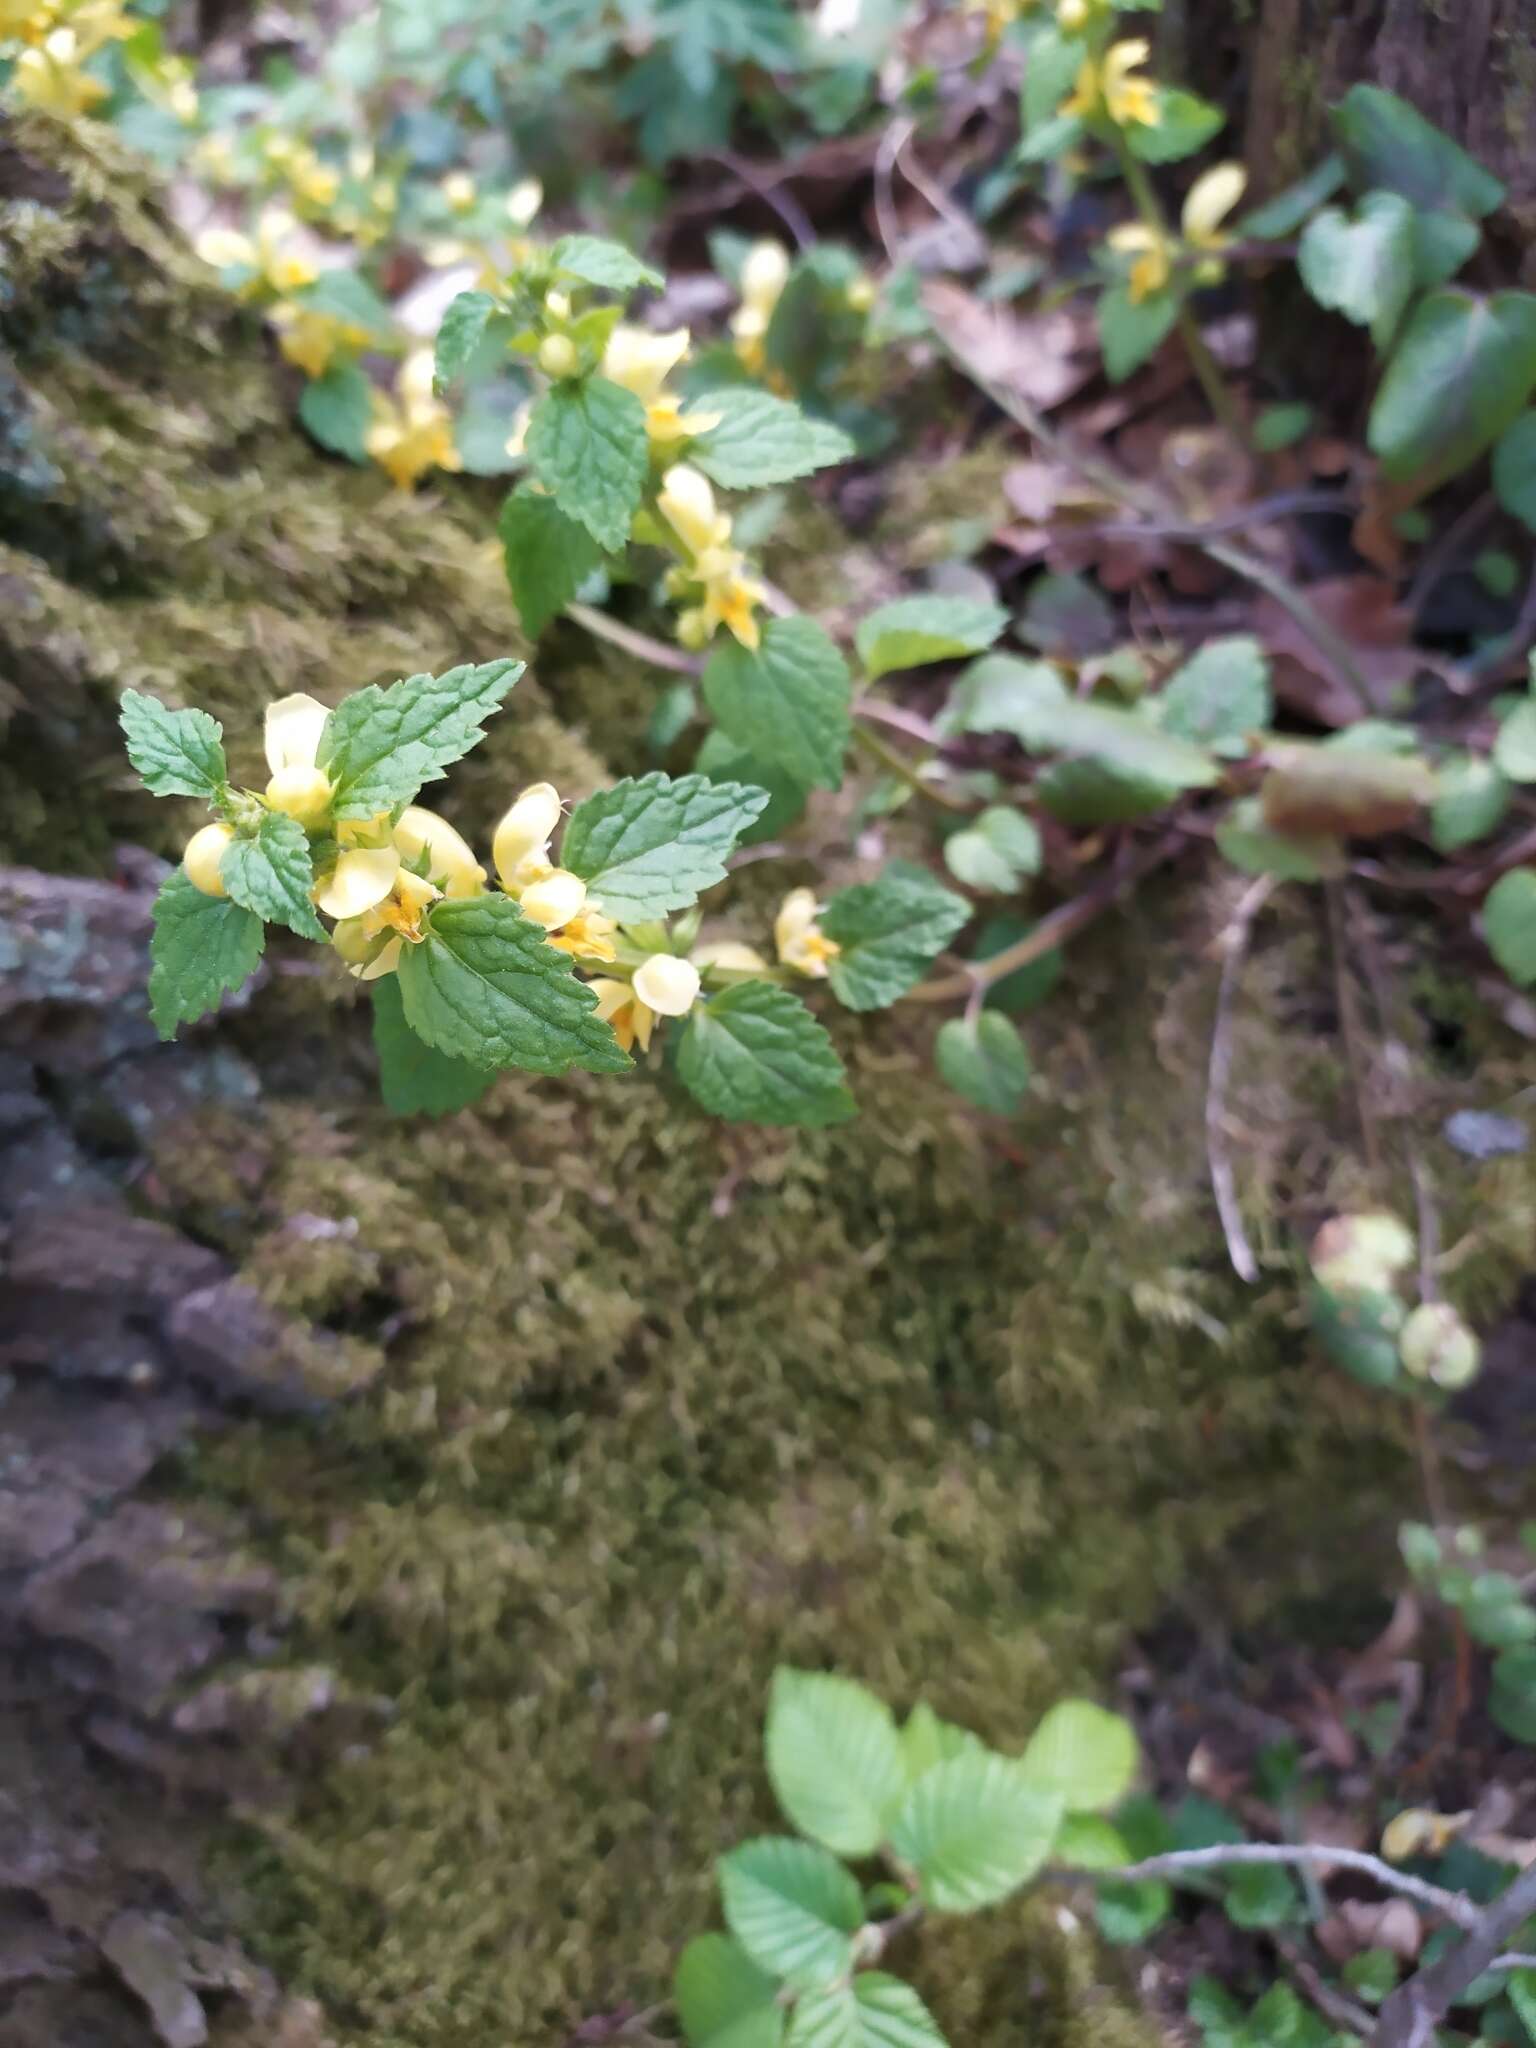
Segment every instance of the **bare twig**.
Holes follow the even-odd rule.
[[[807,214],[790,192],[782,188],[784,179],[765,176],[748,160],[726,151],[708,152],[705,160],[717,163],[737,177],[748,190],[774,212],[801,251],[810,247],[816,240],[815,230]]]
[[[1258,1265],[1243,1223],[1225,1131],[1225,1111],[1232,1056],[1232,1010],[1254,921],[1276,886],[1275,876],[1261,876],[1246,890],[1221,938],[1223,953],[1209,1063],[1205,1123],[1208,1164],[1213,1191],[1231,1264],[1240,1279],[1252,1285],[1259,1277]]]
[[[1327,1981],[1295,1944],[1276,1938],[1276,1947],[1306,1997],[1327,2020],[1363,2039],[1368,2036],[1375,2022],[1373,2014]]]
[[[974,807],[968,800],[927,779],[897,750],[863,724],[855,722],[852,729],[854,739],[885,771],[914,792],[947,810],[969,815]]]
[[[1251,1843],[1221,1845],[1153,1856],[1135,1864],[1092,1874],[1097,1881],[1132,1882],[1150,1879],[1173,1879],[1245,1865],[1275,1865],[1345,1870],[1370,1878],[1378,1887],[1406,1895],[1435,1916],[1469,1932],[1479,1927],[1484,1917],[1477,1906],[1465,1896],[1422,1881],[1368,1853],[1335,1846]],[[1505,1928],[1500,1945],[1511,1929]]]
[[[1484,1911],[1474,1913],[1466,1940],[1396,1989],[1381,2006],[1371,2048],[1430,2048],[1439,2024],[1474,1981],[1497,1963],[1511,1935],[1536,1911],[1536,1865],[1525,1870]]]
[[[1455,566],[1463,549],[1482,532],[1497,511],[1497,502],[1491,490],[1475,498],[1450,524],[1423,555],[1404,599],[1405,608],[1416,620],[1429,595]]]
[[[903,262],[900,226],[895,210],[892,188],[892,181],[895,165],[915,130],[916,124],[910,117],[891,122],[881,137],[873,165],[873,193],[877,228],[888,261],[894,268]]]
[[[1383,1163],[1376,1118],[1370,1091],[1370,1075],[1363,1049],[1363,1035],[1355,986],[1350,976],[1342,897],[1337,883],[1324,884],[1335,973],[1340,1026],[1367,1162],[1373,1177],[1379,1177]]]
[[[593,635],[651,664],[683,675],[698,676],[705,665],[700,658],[611,618],[607,613],[582,603],[571,603],[565,607],[565,616]]]
[[[1196,544],[1281,519],[1309,513],[1332,513],[1346,518],[1358,510],[1358,501],[1340,491],[1296,490],[1274,494],[1212,520],[1201,522],[1172,519],[1161,523],[1151,520],[1108,522],[1072,529],[1073,534],[1102,538],[1155,538]]]

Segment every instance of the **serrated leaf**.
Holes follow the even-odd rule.
[[[490,322],[500,309],[495,299],[485,291],[469,291],[458,294],[444,312],[436,339],[434,363],[434,390],[441,395],[461,375],[479,348]]]
[[[483,721],[496,710],[525,669],[522,662],[504,659],[477,665],[463,664],[439,676],[417,675],[384,688],[374,685],[350,695],[335,709],[322,734],[317,761],[333,782],[332,812],[338,819],[369,818],[412,799],[424,783],[443,779],[443,769],[466,754],[483,736]]]
[[[804,616],[770,619],[755,652],[729,640],[712,653],[701,678],[705,700],[721,728],[749,753],[781,769],[804,787],[838,788],[851,729],[851,679],[847,664],[825,630]]]
[[[297,407],[301,422],[319,446],[359,464],[367,459],[366,436],[374,415],[374,387],[365,373],[354,363],[333,363],[321,377],[305,382]]]
[[[1059,1796],[1029,1783],[1017,1761],[983,1750],[957,1756],[925,1773],[911,1788],[891,1824],[891,1841],[898,1855],[919,1872],[922,1901],[937,1912],[967,1912],[1000,1902],[1034,1876],[1045,1863],[1064,1811]]]
[[[523,486],[508,494],[498,522],[508,582],[525,632],[534,639],[576,596],[583,583],[602,560],[602,551],[583,525],[564,513],[551,497]]]
[[[1522,1968],[1510,1972],[1507,1982],[1507,1989],[1511,2004],[1529,2040],[1536,2044],[1536,1969]]]
[[[944,844],[945,863],[957,880],[974,889],[1004,892],[1015,889],[1022,879],[1039,872],[1043,851],[1039,832],[1033,821],[1009,804],[985,808],[967,828],[950,836]]]
[[[584,801],[571,815],[561,845],[561,864],[587,881],[589,901],[619,921],[652,918],[690,906],[702,891],[725,879],[727,858],[769,801],[767,791],[695,774],[676,779],[659,772],[624,780]]]
[[[1440,766],[1436,796],[1431,811],[1431,838],[1438,852],[1453,853],[1490,835],[1504,819],[1513,796],[1509,782],[1490,761],[1471,754],[1452,757]]]
[[[242,986],[258,966],[264,946],[264,930],[260,917],[227,899],[204,895],[179,868],[163,883],[154,904],[149,989],[151,1016],[162,1039],[172,1039],[180,1022],[192,1022],[217,1007],[224,994]]]
[[[791,2018],[787,2048],[945,2048],[944,2037],[916,1991],[904,1982],[881,1972],[868,1971],[857,1974],[850,1983],[797,1999]]]
[[[1494,742],[1493,761],[1498,770],[1511,782],[1522,784],[1536,783],[1536,699],[1528,697],[1519,701],[1502,721]]]
[[[1253,1930],[1282,1927],[1304,1916],[1302,1901],[1292,1874],[1281,1866],[1239,1866],[1228,1877],[1222,1902],[1227,1915],[1236,1926]]]
[[[1057,119],[1060,106],[1073,89],[1088,50],[1083,38],[1065,33],[1056,23],[1043,23],[1030,36],[1020,104],[1021,124],[1027,134]]]
[[[856,1112],[841,1064],[826,1032],[800,1000],[784,988],[762,981],[746,981],[727,989],[692,1009],[677,1052],[679,1078],[704,1108],[728,1120],[774,1125],[818,1127],[843,1121]]]
[[[753,826],[743,833],[740,844],[748,846],[776,838],[803,815],[808,794],[804,786],[788,775],[780,765],[761,762],[717,727],[706,734],[695,760],[696,771],[716,782],[732,782],[766,790],[770,801]]]
[[[1300,240],[1297,262],[1303,284],[1316,302],[1369,330],[1378,351],[1386,347],[1415,288],[1415,236],[1413,208],[1393,192],[1373,191],[1363,197],[1353,220],[1339,208],[1326,207],[1309,222]]]
[[[681,1954],[674,1979],[674,1997],[682,2029],[690,2048],[780,2048],[788,2014],[777,2000],[780,1979],[760,1969],[733,1938],[720,1933],[706,1933],[690,1940]]]
[[[532,470],[566,515],[581,524],[604,551],[615,554],[626,546],[633,517],[639,505],[649,459],[645,408],[634,394],[599,376],[553,386],[535,405],[529,423],[525,445]]]
[[[851,1936],[862,1923],[862,1895],[853,1875],[823,1847],[785,1837],[759,1837],[745,1843],[719,1860],[718,1874],[726,1923],[752,1961],[803,1990],[816,1990],[847,1972],[853,1956]]]
[[[1491,952],[1512,981],[1523,987],[1536,982],[1536,870],[1519,867],[1498,879],[1483,902],[1482,918],[1485,936]]]
[[[983,1110],[1000,1115],[1013,1114],[1023,1100],[1033,1068],[1019,1031],[1005,1014],[984,1008],[975,1018],[950,1018],[940,1027],[935,1044],[935,1060],[940,1075],[950,1087]]]
[[[1493,451],[1492,478],[1495,494],[1501,506],[1529,529],[1536,532],[1536,411],[1527,410],[1501,435]]]
[[[388,342],[396,336],[396,324],[391,309],[358,271],[338,266],[326,270],[311,284],[295,295],[299,304],[309,310],[326,314],[363,331],[371,338]]]
[[[918,595],[892,601],[867,614],[858,625],[855,637],[858,656],[871,681],[887,673],[977,653],[991,646],[1008,623],[1008,611],[996,604],[964,597]]]
[[[851,1010],[869,1010],[887,1007],[911,988],[967,921],[970,907],[923,868],[893,861],[875,882],[855,885],[834,895],[821,919],[823,932],[842,949],[829,965],[829,979],[835,995]]]
[[[1128,1721],[1088,1700],[1065,1700],[1052,1707],[1041,1720],[1021,1759],[1021,1767],[1029,1781],[1059,1795],[1067,1813],[1101,1813],[1115,1807],[1130,1789],[1140,1754],[1134,1730]]]
[[[1126,284],[1114,284],[1101,293],[1098,310],[1101,349],[1106,373],[1113,384],[1122,382],[1153,357],[1176,324],[1180,302],[1172,290],[1164,289],[1135,300]]]
[[[1267,659],[1259,642],[1248,636],[1232,636],[1211,641],[1169,679],[1157,700],[1167,733],[1200,745],[1225,758],[1240,758],[1247,752],[1249,735],[1266,730],[1274,714]]]
[[[417,1114],[446,1115],[471,1105],[487,1091],[495,1079],[494,1071],[448,1056],[420,1039],[407,1025],[397,976],[388,974],[370,984],[373,1004],[373,1040],[378,1061],[381,1096],[388,1111],[399,1116]]]
[[[1536,383],[1536,295],[1504,291],[1483,299],[1459,290],[1442,289],[1427,295],[1415,309],[1389,363],[1371,410],[1367,437],[1389,480],[1410,480],[1419,494],[1463,469],[1495,441],[1523,409]]]
[[[900,1732],[900,1741],[908,1784],[913,1783],[940,1763],[967,1752],[981,1750],[983,1746],[973,1733],[943,1719],[925,1702],[919,1702],[912,1709]]]
[[[855,453],[853,441],[838,427],[805,414],[800,407],[749,385],[709,390],[689,399],[689,411],[721,414],[719,423],[695,440],[687,459],[724,489],[752,489],[790,481],[849,459]]]
[[[181,795],[211,799],[224,787],[228,773],[222,742],[222,725],[208,714],[198,709],[173,710],[150,696],[128,688],[123,694],[118,715],[129,759],[151,793],[157,796]]]
[[[510,897],[490,894],[438,902],[433,908],[423,941],[403,948],[397,972],[406,1023],[419,1037],[445,1054],[485,1069],[513,1067],[556,1076],[576,1067],[599,1073],[621,1073],[632,1065],[607,1024],[595,1016],[596,997],[573,975],[570,957],[546,944],[543,928],[525,919]]]
[[[269,922],[281,923],[303,937],[322,942],[328,935],[316,917],[311,899],[314,877],[308,839],[302,826],[286,814],[266,811],[253,834],[237,836],[224,851],[219,872],[230,899]]]
[[[550,253],[552,263],[557,270],[584,283],[608,290],[627,293],[643,285],[660,290],[666,282],[663,273],[639,259],[623,245],[603,238],[584,234],[570,234],[557,241]]]
[[[886,1818],[903,1794],[907,1781],[894,1719],[888,1707],[864,1687],[844,1677],[783,1667],[774,1672],[766,1728],[766,1766],[781,1808],[796,1828],[844,1857],[872,1855],[884,1838]]]
[[[940,738],[950,738],[962,733],[1006,732],[1020,738],[1037,714],[1063,704],[1068,694],[1059,670],[1050,662],[994,652],[971,664],[957,679],[934,725]]]

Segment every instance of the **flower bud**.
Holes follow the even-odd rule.
[[[212,897],[225,897],[227,892],[221,873],[222,855],[235,837],[233,829],[224,823],[209,823],[196,832],[188,842],[183,854],[183,868],[189,879],[201,892]]]
[[[554,334],[545,337],[538,348],[538,362],[541,369],[552,379],[565,379],[574,375],[579,365],[579,355],[575,344],[566,335]]]
[[[528,178],[521,181],[508,192],[506,199],[506,211],[513,224],[519,227],[526,227],[538,213],[543,201],[543,190],[541,182],[535,178]]]
[[[455,212],[467,212],[474,206],[477,195],[474,181],[468,173],[460,170],[449,173],[441,182],[440,190],[445,203]]]
[[[1398,1343],[1403,1366],[1410,1376],[1449,1391],[1459,1390],[1472,1382],[1481,1367],[1480,1341],[1448,1303],[1424,1303],[1409,1315]]]
[[[493,838],[493,861],[504,888],[512,891],[516,886],[515,871],[522,860],[549,840],[561,817],[560,796],[552,784],[542,782],[531,785],[522,792],[500,821]]]
[[[715,967],[732,972],[761,974],[768,972],[768,963],[757,950],[740,941],[732,940],[710,941],[694,950],[693,959],[702,968]]]
[[[306,826],[314,825],[324,817],[330,805],[333,787],[328,777],[318,768],[295,765],[281,768],[269,779],[265,794],[268,806]]]
[[[846,289],[846,300],[850,309],[858,313],[868,313],[876,302],[876,291],[873,281],[866,276],[861,275],[853,279]]]
[[[427,854],[429,876],[449,898],[479,895],[486,881],[485,869],[477,862],[469,845],[449,822],[423,806],[412,805],[405,809],[394,829],[393,842],[405,860],[418,865],[423,852]]]
[[[632,985],[635,996],[651,1010],[660,1015],[675,1017],[686,1015],[699,995],[700,975],[693,963],[670,954],[658,953],[647,958],[635,969]]]
[[[1395,1217],[1385,1212],[1337,1216],[1320,1229],[1309,1252],[1312,1272],[1321,1285],[1332,1292],[1389,1291],[1396,1276],[1411,1264],[1414,1254],[1414,1235]]]
[[[587,883],[568,871],[557,869],[546,877],[531,883],[523,890],[518,900],[524,915],[549,930],[557,930],[577,914],[585,903]]]
[[[721,545],[730,535],[730,521],[718,513],[711,485],[702,472],[686,464],[676,464],[664,474],[662,489],[657,497],[656,509],[693,554]]]
[[[692,651],[700,651],[707,647],[713,635],[713,626],[706,610],[701,606],[694,606],[681,611],[676,622],[676,637],[683,648]]]
[[[767,238],[754,243],[743,263],[740,275],[740,287],[742,298],[754,306],[772,305],[782,291],[788,277],[790,266],[789,254],[782,244]]]

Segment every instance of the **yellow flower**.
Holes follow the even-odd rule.
[[[553,785],[543,781],[525,788],[498,824],[493,839],[493,861],[504,890],[514,895],[539,873],[548,872],[548,845],[562,814],[561,798]]]
[[[474,179],[467,173],[461,170],[449,173],[440,181],[439,190],[444,201],[451,211],[461,214],[467,213],[473,209],[477,201],[478,195]]]
[[[425,807],[411,804],[403,811],[393,830],[393,843],[406,862],[419,869],[425,856],[427,876],[448,899],[474,896],[484,892],[487,872],[476,860],[469,845],[449,822]]]
[[[284,302],[272,307],[269,317],[278,337],[279,348],[284,358],[304,370],[311,379],[321,378],[339,354],[352,352],[365,346],[371,338],[366,331],[332,314],[290,302]]]
[[[686,464],[677,464],[665,472],[655,508],[693,556],[698,556],[711,549],[722,548],[730,539],[731,523],[729,517],[718,513],[711,484],[700,471]]]
[[[334,205],[340,191],[341,177],[339,170],[322,162],[315,151],[306,147],[294,155],[288,167],[287,182],[295,197],[306,205],[323,210]]]
[[[702,970],[714,967],[731,972],[759,974],[768,972],[768,963],[756,949],[736,940],[710,941],[694,949],[692,959]]]
[[[648,1050],[658,1016],[685,1016],[699,995],[700,977],[692,963],[668,954],[652,954],[636,968],[632,983],[599,977],[588,984],[598,999],[596,1015],[609,1023],[622,1049],[628,1053],[637,1042],[643,1051]]]
[[[1231,238],[1219,226],[1240,199],[1246,184],[1246,173],[1240,164],[1226,163],[1207,171],[1195,182],[1185,200],[1181,218],[1181,239],[1190,248],[1214,253],[1224,247]],[[1143,222],[1132,222],[1113,229],[1108,238],[1112,247],[1135,258],[1129,271],[1129,296],[1136,303],[1165,288],[1171,279],[1175,246],[1155,228]],[[1209,259],[1194,268],[1195,281],[1206,285],[1220,280],[1223,266]]]
[[[547,932],[547,943],[577,959],[611,962],[617,957],[612,935],[619,929],[616,922],[598,911],[585,905],[578,914],[566,922],[562,928]]]
[[[569,871],[551,866],[548,871],[527,881],[516,895],[523,914],[549,931],[557,931],[583,912],[587,890],[586,882]]]
[[[1056,13],[1057,25],[1066,35],[1075,35],[1087,26],[1095,9],[1095,0],[1058,0]]]
[[[404,944],[417,944],[423,940],[422,912],[443,893],[432,883],[405,869],[398,869],[391,885],[377,901],[358,914],[344,919],[333,934],[331,941],[358,979],[373,980],[397,969]]]
[[[327,707],[301,692],[268,705],[265,721],[265,752],[271,775],[265,793],[266,804],[308,826],[318,823],[328,810],[332,792],[331,781],[316,764],[319,745],[329,714]]]
[[[724,625],[743,646],[754,651],[760,646],[761,633],[756,616],[756,608],[766,597],[766,585],[742,572],[743,557],[735,551],[718,550],[711,553],[722,558],[705,582],[702,610],[706,643],[719,625]]]
[[[1134,257],[1128,275],[1128,292],[1132,303],[1139,303],[1166,287],[1172,274],[1172,250],[1166,238],[1148,224],[1133,221],[1110,231],[1108,239],[1111,248]]]
[[[778,242],[766,238],[754,244],[743,262],[739,283],[742,302],[730,323],[738,357],[746,367],[755,371],[761,368],[764,357],[763,342],[775,307],[790,273],[790,253]]]
[[[108,96],[106,84],[81,70],[84,54],[73,30],[59,27],[48,34],[40,46],[24,49],[16,60],[12,76],[13,86],[25,104],[61,119],[75,119]]]
[[[719,424],[722,414],[705,412],[683,413],[681,399],[662,390],[668,375],[687,357],[691,337],[686,327],[658,336],[622,323],[614,329],[601,362],[601,375],[637,395],[646,406],[648,435],[652,442],[665,443],[700,434]]]
[[[239,297],[286,297],[315,281],[319,271],[311,256],[292,242],[299,226],[292,215],[280,207],[268,206],[259,214],[255,237],[227,227],[213,226],[199,233],[193,246],[202,260],[217,269],[241,268],[253,273],[238,286]]]
[[[1090,120],[1106,120],[1118,127],[1133,125],[1158,126],[1162,118],[1157,84],[1150,79],[1131,75],[1149,56],[1150,46],[1145,39],[1135,38],[1114,43],[1100,60],[1089,57],[1080,69],[1073,94],[1063,104],[1060,112]]]
[[[183,855],[183,868],[188,878],[201,893],[214,897],[224,897],[227,893],[221,874],[222,856],[236,835],[231,827],[221,823],[211,823],[202,827],[188,842]]]
[[[0,40],[7,41],[19,40],[31,44],[41,43],[55,24],[55,14],[45,0],[0,0]]]
[[[454,440],[451,415],[432,393],[433,351],[429,348],[415,351],[406,358],[396,379],[396,399],[392,401],[383,393],[374,393],[375,419],[365,434],[365,451],[385,469],[399,489],[408,490],[429,470],[459,471],[463,464]]]
[[[828,962],[839,954],[841,948],[823,934],[818,923],[819,910],[814,891],[808,887],[791,890],[784,899],[774,923],[775,944],[780,962],[808,978],[826,978]]]
[[[597,997],[596,1016],[609,1023],[621,1048],[628,1053],[637,1042],[643,1051],[648,1050],[656,1017],[635,995],[631,984],[621,980],[598,977],[587,984]]]
[[[539,179],[530,177],[521,181],[508,192],[506,199],[506,212],[513,225],[519,228],[526,228],[540,211],[543,201],[543,188]]]

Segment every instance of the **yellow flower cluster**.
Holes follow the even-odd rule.
[[[1202,286],[1219,282],[1224,271],[1217,254],[1232,239],[1220,226],[1241,198],[1246,184],[1246,171],[1237,163],[1223,163],[1206,172],[1192,186],[1182,209],[1179,238],[1167,236],[1148,222],[1130,222],[1110,231],[1110,247],[1132,257],[1127,288],[1132,302],[1141,302],[1166,287],[1171,278],[1175,260],[1186,251],[1198,252],[1202,259],[1193,267],[1193,280]]]
[[[0,0],[0,46],[20,44],[10,84],[23,104],[61,119],[73,119],[87,113],[109,95],[107,84],[84,68],[88,60],[112,40],[129,37],[136,26],[122,13],[122,0]]]
[[[551,839],[563,812],[558,791],[547,782],[535,784],[524,790],[500,821],[493,838],[493,859],[502,888],[518,902],[525,915],[545,928],[549,944],[579,960],[613,961],[616,957],[613,936],[617,928],[613,921],[587,904],[587,885],[582,879],[550,860]]]
[[[399,490],[410,490],[422,475],[433,469],[458,472],[463,466],[454,438],[452,415],[433,392],[433,350],[426,348],[412,351],[405,359],[397,375],[395,397],[376,391],[373,398],[375,417],[364,438],[365,451],[389,474]]]
[[[753,245],[744,259],[739,280],[741,303],[730,322],[736,353],[743,366],[754,374],[760,374],[765,364],[765,339],[773,313],[787,281],[791,267],[789,252],[778,242],[766,238]]]
[[[766,587],[745,572],[745,556],[731,545],[732,521],[717,509],[710,481],[698,470],[684,463],[666,470],[655,508],[680,545],[686,560],[667,575],[667,595],[690,600],[677,621],[678,638],[685,647],[704,648],[723,624],[744,647],[755,650],[762,639],[755,609],[766,597]]]
[[[1117,128],[1139,125],[1157,127],[1163,118],[1158,86],[1151,78],[1135,75],[1151,53],[1147,40],[1133,37],[1113,44],[1100,56],[1090,56],[1083,62],[1072,94],[1063,103],[1059,112],[1091,122],[1106,122]]]
[[[663,389],[669,377],[688,357],[692,338],[685,327],[661,335],[621,323],[611,333],[600,366],[600,374],[638,397],[646,408],[647,433],[652,445],[664,446],[708,431],[720,422],[721,414],[702,411],[684,412],[682,398]]]
[[[830,961],[840,953],[839,945],[825,936],[818,922],[820,911],[814,890],[799,887],[786,896],[775,919],[774,932],[776,950],[781,963],[802,976],[815,979],[826,978]]]
[[[283,299],[314,282],[320,272],[311,251],[303,246],[297,220],[289,210],[275,204],[262,208],[253,234],[225,226],[210,226],[198,233],[193,245],[200,259],[221,271],[238,270],[246,273],[234,288],[241,298],[264,304]]]

